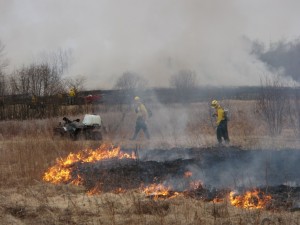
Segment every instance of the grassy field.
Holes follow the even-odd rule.
[[[134,131],[135,117],[133,110],[127,107],[107,107],[99,106],[89,110],[100,114],[107,130],[103,142],[82,140],[74,141],[53,136],[52,130],[62,118],[56,118],[41,120],[13,121],[1,121],[0,126],[0,185],[0,224],[91,224],[215,224],[241,224],[292,224],[296,225],[300,224],[300,212],[289,212],[278,210],[269,211],[262,209],[246,209],[236,208],[226,201],[220,203],[206,202],[182,196],[174,198],[155,201],[149,198],[138,190],[129,190],[124,193],[104,193],[96,195],[87,195],[84,187],[67,184],[53,185],[42,181],[42,176],[49,167],[55,164],[57,158],[63,158],[72,152],[76,152],[88,148],[96,148],[103,143],[111,143],[128,149],[137,147],[147,149],[170,149],[174,147],[201,147],[214,146],[216,142],[215,132],[210,117],[210,110],[207,103],[165,105],[157,104],[150,105],[154,116],[148,120],[151,140],[146,140],[142,133],[135,142],[129,140]],[[225,101],[223,102],[231,111],[231,119],[229,126],[230,144],[245,149],[282,149],[287,148],[300,149],[299,139],[287,119],[281,136],[270,137],[264,120],[257,111],[255,102],[237,101]],[[83,115],[73,116],[71,117],[83,119]]]

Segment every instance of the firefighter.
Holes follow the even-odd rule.
[[[141,129],[143,130],[145,135],[147,139],[150,139],[150,137],[147,125],[148,114],[147,110],[145,106],[141,101],[141,100],[137,95],[134,99],[135,105],[135,112],[137,116],[136,120],[135,131],[133,137],[129,140],[135,140],[138,134]]]
[[[72,87],[69,92],[69,104],[72,105],[74,104],[76,92],[74,87]]]
[[[217,100],[213,100],[211,103],[211,107],[213,107],[216,111],[213,115],[215,118],[216,116],[216,126],[217,124],[216,133],[218,142],[221,146],[222,142],[222,138],[224,139],[225,143],[229,143],[230,140],[229,140],[227,124],[227,118],[226,114],[224,110],[218,102]]]
[[[32,105],[36,105],[37,103],[37,98],[35,94],[33,94],[31,100]]]
[[[32,109],[36,109],[37,107],[37,98],[35,94],[33,94],[31,98],[31,104],[28,106]]]

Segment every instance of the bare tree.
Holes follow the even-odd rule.
[[[86,78],[83,76],[77,76],[73,78],[69,77],[65,79],[64,78],[64,83],[66,87],[71,88],[75,88],[76,92],[84,90],[84,85],[86,81]]]
[[[131,72],[124,72],[117,80],[114,86],[116,89],[125,90],[135,90],[144,89],[147,85],[147,80],[135,73]]]
[[[7,87],[6,83],[7,84],[6,80],[6,76],[4,74],[0,74],[0,96],[5,96],[3,95],[7,94]]]
[[[8,60],[9,59],[5,58],[5,54],[4,49],[5,51],[5,46],[1,40],[0,41],[0,73],[3,73],[3,69],[8,66]]]
[[[257,106],[259,111],[265,120],[267,124],[270,134],[274,136],[281,134],[283,128],[284,120],[286,115],[289,98],[283,81],[278,77],[268,78],[266,77],[264,81],[261,81],[261,89],[257,103]]]
[[[5,58],[5,54],[4,49],[5,51],[5,46],[0,39],[0,94],[2,97],[5,93],[6,95],[7,87],[6,82],[5,69],[8,65],[8,60],[9,59]]]
[[[50,68],[51,69],[52,73],[56,74],[60,76],[66,72],[69,68],[72,60],[72,53],[71,49],[67,49],[65,50],[60,48],[55,51],[41,53],[40,58],[40,63],[47,64]]]
[[[197,85],[197,76],[195,72],[190,70],[182,70],[177,73],[171,76],[170,80],[170,84],[172,88],[173,87],[179,90],[185,90],[195,88]]]
[[[291,122],[291,126],[298,137],[300,136],[300,91],[299,87],[296,87],[296,86],[291,89],[293,90],[292,93],[293,93],[290,97],[289,101],[289,105],[288,109],[290,122]]]
[[[177,73],[171,76],[170,81],[170,83],[171,87],[175,88],[177,97],[181,99],[182,100],[186,100],[190,99],[192,95],[194,90],[197,86],[197,76],[195,72],[190,70],[182,70]]]
[[[10,84],[11,92],[15,94],[26,94],[38,96],[45,96],[54,95],[63,92],[64,88],[64,84],[62,81],[62,75],[65,69],[67,69],[68,64],[66,63],[68,56],[62,54],[61,49],[56,53],[52,53],[46,56],[39,62],[32,63],[28,66],[24,66],[20,69],[15,71],[10,78]]]

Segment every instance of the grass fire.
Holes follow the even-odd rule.
[[[148,152],[139,151],[140,158],[135,157],[135,151],[126,150],[122,151],[120,147],[105,144],[95,149],[88,149],[74,153],[70,153],[65,159],[56,159],[56,165],[50,167],[44,175],[42,180],[56,184],[64,184],[83,185],[87,190],[87,194],[91,195],[109,192],[119,194],[134,190],[142,193],[154,200],[163,200],[178,197],[192,198],[215,203],[229,201],[232,206],[248,209],[274,209],[280,205],[282,206],[281,199],[284,195],[279,192],[272,197],[272,193],[265,193],[261,190],[246,190],[241,194],[235,191],[231,190],[232,184],[238,180],[243,179],[238,172],[235,174],[231,171],[234,176],[232,183],[228,180],[228,187],[222,183],[218,183],[212,180],[209,176],[219,179],[215,173],[220,173],[220,170],[215,171],[215,167],[224,167],[224,165],[237,165],[238,160],[241,166],[248,166],[253,151],[244,151],[239,149],[227,148],[226,152],[221,149],[190,149],[172,150],[167,154],[172,154],[173,160],[165,160],[164,157],[167,150],[156,150],[154,157],[158,154],[161,156],[160,161],[151,160],[151,154]],[[284,182],[286,177],[282,177],[278,176],[274,182],[273,188]],[[269,159],[270,164],[275,163],[282,152],[272,153],[279,155]],[[289,175],[291,180],[298,181],[299,177],[291,171]],[[272,178],[272,174],[277,173],[277,169],[270,166],[269,170],[270,178]],[[257,174],[256,182],[267,174]],[[257,168],[253,168],[253,173],[259,173],[259,164]],[[265,153],[259,152],[255,152],[262,157],[266,157]],[[201,181],[197,169],[202,171]],[[186,153],[185,159],[180,156],[182,153]],[[265,186],[261,189],[271,189],[272,187]],[[212,157],[212,151],[219,154]],[[288,209],[292,207],[286,205],[285,208]],[[289,152],[298,155],[298,152]],[[218,156],[227,153],[221,158]],[[191,168],[195,171],[193,172],[189,170]],[[264,184],[260,182],[260,187]],[[228,166],[227,170],[231,170]],[[295,192],[295,196],[299,194]]]
[[[272,198],[271,196],[257,190],[253,190],[255,191],[248,191],[244,194],[243,195],[239,195],[233,191],[229,193],[230,199],[230,203],[234,206],[235,206],[248,209],[258,209],[265,208]]]
[[[207,117],[207,104],[198,103],[193,106],[193,110],[185,112],[181,106],[173,105],[168,107],[152,106],[154,112],[148,127],[151,139],[147,139],[142,133],[137,136],[137,140],[129,140],[134,133],[135,123],[135,112],[127,113],[123,121],[123,114],[118,107],[102,108],[98,105],[93,105],[94,110],[101,112],[101,125],[105,126],[102,141],[79,137],[85,133],[78,133],[78,139],[67,138],[68,132],[63,136],[52,136],[53,127],[57,126],[61,118],[29,122],[9,121],[2,122],[3,140],[0,148],[3,156],[0,161],[1,188],[0,197],[0,221],[6,224],[88,224],[205,224],[259,224],[268,221],[279,225],[281,220],[288,224],[296,224],[300,217],[300,179],[298,171],[300,171],[298,143],[283,136],[274,138],[262,136],[266,130],[261,127],[256,131],[246,119],[251,117],[250,110],[245,110],[244,102],[232,101],[230,106],[240,110],[231,111],[232,121],[228,124],[231,138],[230,144],[221,146],[216,145],[216,136]],[[68,118],[80,127],[77,118],[84,118],[84,115],[71,117],[71,112]],[[167,110],[169,118],[163,117]],[[258,134],[250,133],[255,130]],[[179,117],[184,119],[177,121]]]
[[[80,175],[76,176],[78,177],[73,180],[71,175],[72,171],[72,167],[77,163],[88,163],[97,162],[102,160],[111,159],[118,158],[116,159],[128,158],[135,159],[134,152],[130,155],[126,153],[121,152],[119,147],[115,147],[111,145],[103,145],[96,149],[86,149],[77,153],[70,153],[66,158],[62,159],[57,159],[55,165],[50,168],[43,176],[43,180],[49,182],[56,184],[61,183],[69,183],[78,184],[82,183]]]

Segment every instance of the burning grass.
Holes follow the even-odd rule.
[[[120,147],[116,147],[109,145],[105,144],[96,149],[86,149],[77,153],[71,153],[65,158],[60,158],[56,160],[56,164],[50,168],[48,170],[43,176],[43,180],[49,182],[56,184],[61,183],[66,183],[70,182],[73,184],[82,184],[82,179],[80,175],[77,176],[76,179],[72,179],[71,173],[72,171],[72,166],[77,163],[86,163],[97,162],[102,160],[111,159],[117,158],[118,159],[128,158],[135,159],[134,152],[130,155],[126,153],[120,152]]]
[[[236,155],[229,150],[222,151],[209,147],[215,144],[215,135],[210,123],[206,102],[187,106],[177,105],[158,107],[149,122],[152,137],[150,142],[144,142],[143,136],[136,142],[127,141],[134,129],[134,114],[130,112],[125,117],[125,121],[121,121],[123,112],[106,108],[100,113],[109,132],[103,137],[110,143],[120,144],[123,149],[141,149],[138,160],[131,158],[131,150],[122,153],[129,153],[130,157],[121,159],[113,157],[104,159],[99,164],[88,160],[92,154],[81,150],[86,149],[97,151],[100,143],[92,141],[71,141],[67,139],[52,139],[51,131],[60,119],[25,121],[1,121],[0,149],[1,153],[0,166],[0,220],[2,224],[44,224],[48,225],[73,224],[186,224],[237,224],[241,225],[252,224],[299,224],[300,218],[298,208],[291,208],[296,204],[300,191],[297,186],[271,186],[270,181],[275,177],[286,177],[287,185],[291,175],[282,165],[290,165],[293,157],[288,160],[281,160],[279,166],[280,174],[272,174],[272,164],[258,152],[253,153],[263,166],[257,169],[268,175],[265,184],[270,184],[259,190],[272,198],[265,208],[241,208],[230,204],[230,190],[227,181],[231,175],[236,183],[232,185],[234,190],[236,186],[253,184],[258,178],[248,173],[241,174],[244,179],[240,179],[234,172],[243,171],[237,165],[238,161],[245,163],[245,168],[250,168],[254,161],[248,162],[252,157],[243,157],[231,164],[236,166],[228,169],[225,159],[236,159]],[[233,145],[243,145],[243,149],[261,147],[269,149],[283,147],[300,148],[298,139],[291,140],[290,132],[287,140],[286,131],[282,136],[274,138],[264,136],[266,131],[263,120],[253,113],[253,102],[231,102],[232,120],[228,126]],[[71,169],[69,180],[67,175],[54,185],[42,181],[42,177],[59,162],[67,169]],[[213,181],[227,184],[226,190],[205,186]],[[208,168],[218,172],[204,179],[195,172],[199,170],[205,174]],[[193,159],[204,167],[184,167],[184,163],[192,163]],[[69,157],[73,159],[72,163],[67,164],[61,163]],[[166,171],[171,173],[164,177],[157,176]],[[191,150],[190,146],[198,148],[197,153]],[[249,190],[239,191],[241,197]],[[249,202],[256,203],[255,197],[251,197]],[[248,151],[234,151],[238,154]],[[144,172],[149,179],[143,178]],[[109,144],[107,149],[113,149]],[[176,171],[176,177],[171,171]],[[202,148],[206,151],[198,151]]]
[[[247,209],[277,209],[279,205],[284,208],[281,202],[284,197],[282,193],[277,194],[274,198],[269,194],[265,194],[262,190],[246,190],[241,194],[231,191],[230,188],[213,188],[205,185],[205,181],[199,180],[199,176],[193,174],[188,168],[193,168],[194,171],[201,169],[203,174],[208,174],[217,178],[213,171],[219,172],[220,170],[211,169],[211,164],[214,163],[216,167],[219,163],[221,169],[227,164],[227,170],[231,169],[228,165],[236,165],[240,162],[243,167],[247,166],[246,162],[252,164],[252,157],[255,152],[261,159],[270,155],[260,152],[245,151],[238,149],[204,149],[176,150],[179,151],[185,151],[190,158],[186,159],[181,158],[170,161],[164,161],[162,156],[164,155],[164,151],[152,151],[154,155],[160,155],[162,161],[145,161],[136,158],[134,153],[129,154],[121,151],[119,147],[103,145],[96,149],[86,149],[75,154],[71,153],[63,159],[56,159],[56,165],[49,168],[43,177],[44,181],[50,182],[54,184],[72,184],[85,186],[88,195],[93,195],[107,192],[111,192],[120,194],[132,190],[138,190],[148,198],[155,200],[159,200],[175,198],[181,196],[216,203],[229,201],[232,206]],[[287,153],[277,152],[272,158],[268,158],[270,165],[269,171],[270,177],[275,183],[284,181],[285,177],[277,176],[276,181],[271,175],[279,172],[277,167],[272,168],[273,163],[277,164],[277,158],[282,158],[281,155]],[[288,174],[290,179],[298,181],[298,174],[292,172]],[[290,160],[290,165],[281,168],[281,170],[291,170],[288,168],[295,166]],[[293,151],[288,154],[293,158],[297,158],[299,154]],[[253,173],[259,173],[260,167],[258,163]],[[285,211],[295,207],[285,205]],[[293,196],[297,198],[298,192],[296,191]],[[177,154],[173,149],[172,154]],[[259,180],[259,174],[256,180]],[[148,152],[147,158],[150,157]]]
[[[2,224],[57,224],[61,225],[66,224],[85,224],[89,225],[96,224],[176,224],[204,224],[208,225],[219,224],[255,224],[259,225],[264,221],[270,221],[275,224],[297,224],[300,218],[299,212],[273,212],[256,209],[251,210],[234,207],[226,201],[222,203],[205,202],[182,196],[157,200],[152,199],[137,191],[129,191],[121,194],[105,193],[98,195],[89,196],[85,194],[85,190],[77,186],[71,185],[55,185],[40,183],[28,188],[15,189],[12,191],[1,191],[0,200],[0,216]]]
[[[248,191],[244,194],[240,195],[233,191],[231,191],[229,195],[230,203],[234,206],[247,209],[259,209],[266,208],[269,203],[271,202],[272,198],[271,196],[259,191],[260,190],[256,190],[252,191]]]

